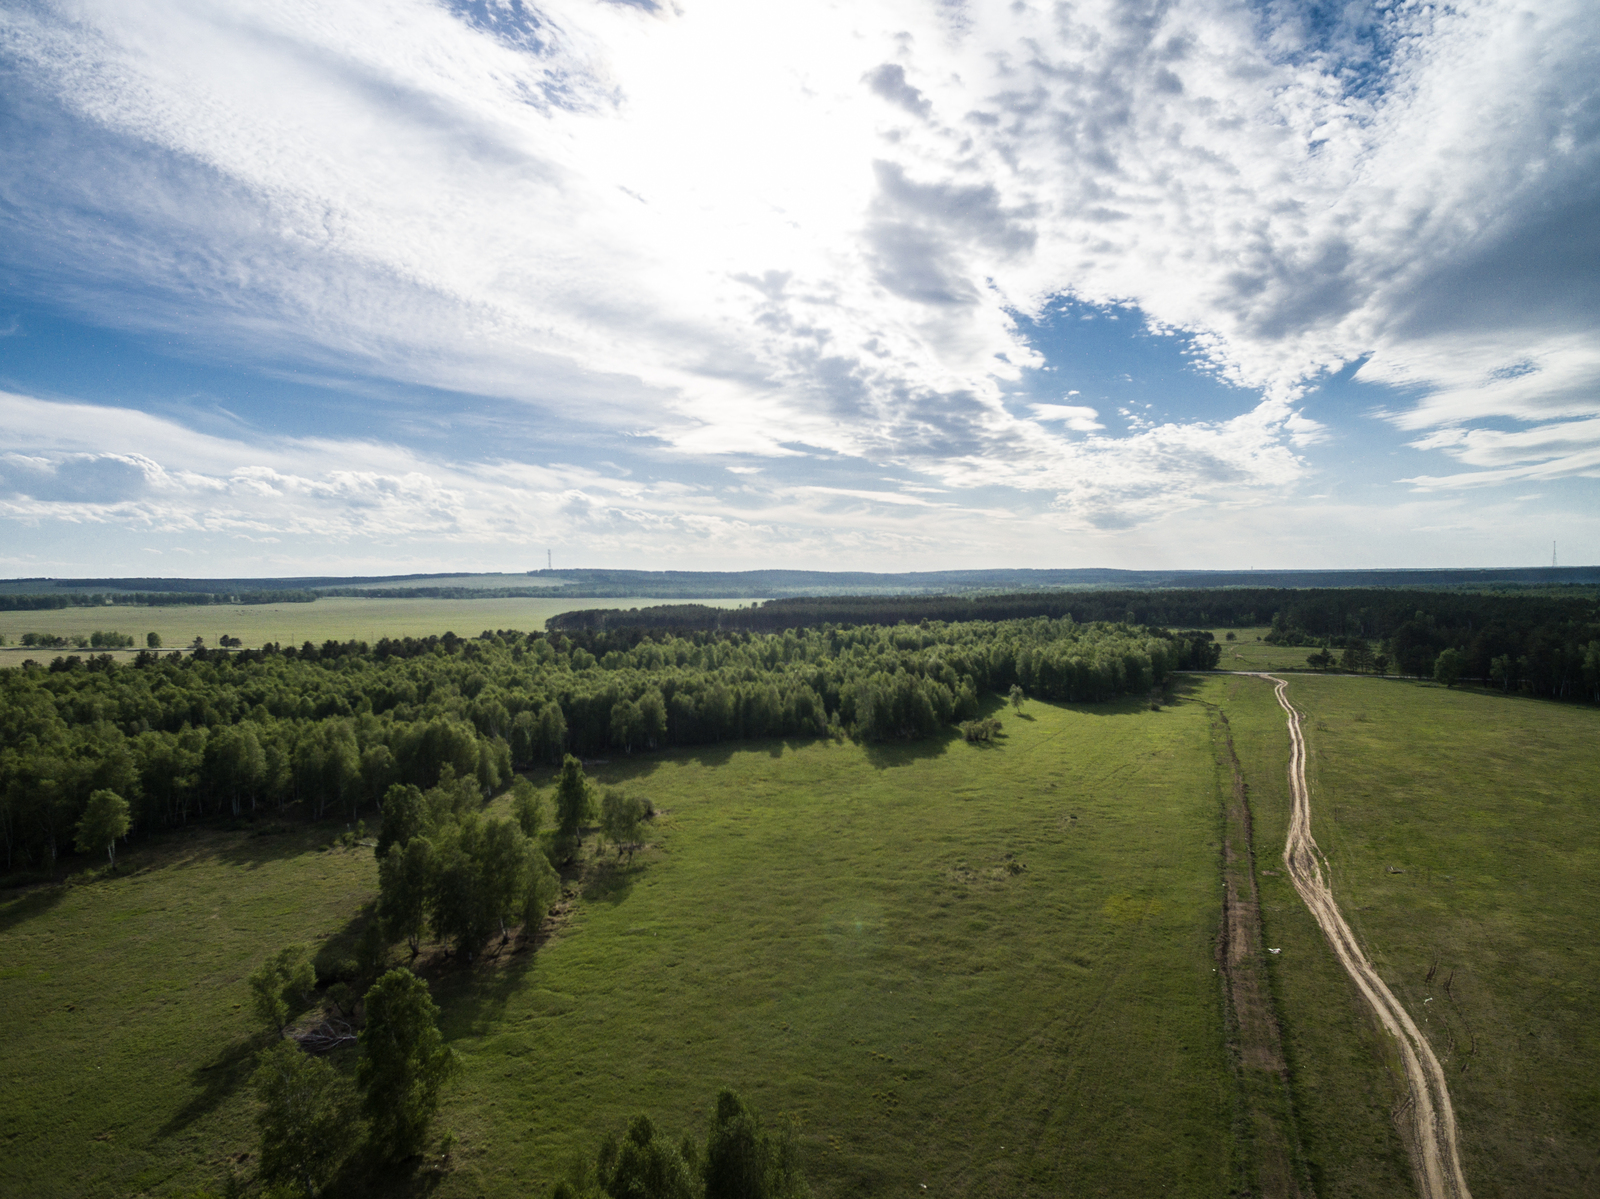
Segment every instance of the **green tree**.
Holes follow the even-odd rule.
[[[545,704],[539,712],[535,738],[536,757],[544,761],[554,763],[560,760],[567,746],[568,736],[568,727],[560,704],[552,701]]]
[[[248,981],[257,1014],[267,1023],[275,1027],[281,1036],[291,1018],[305,1007],[316,984],[315,973],[305,945],[297,945],[284,948],[249,976]]]
[[[502,939],[509,937],[509,925],[517,921],[524,908],[532,862],[536,855],[534,847],[517,824],[510,820],[492,820],[484,823],[476,848],[480,880],[490,910],[499,923]]]
[[[571,846],[579,839],[582,822],[590,810],[590,792],[580,759],[568,754],[563,761],[556,793],[557,835],[569,855]]]
[[[728,1089],[718,1094],[714,1122],[707,1139],[704,1170],[706,1199],[801,1199],[810,1193],[798,1168],[794,1125],[789,1124],[776,1136],[764,1130],[757,1114]]]
[[[414,785],[392,784],[383,797],[382,807],[383,817],[374,852],[380,863],[387,858],[391,846],[403,847],[415,836],[425,834],[431,826],[431,815],[423,792]]]
[[[541,830],[543,814],[541,801],[536,788],[526,779],[519,776],[512,783],[512,813],[526,837],[533,839],[537,838]]]
[[[620,790],[608,789],[603,796],[601,806],[601,826],[605,837],[617,848],[620,856],[623,845],[637,842],[640,834],[640,826],[647,814],[647,805],[643,799],[628,796]]]
[[[632,1119],[623,1138],[608,1137],[599,1151],[597,1175],[604,1192],[613,1199],[693,1199],[697,1190],[690,1165],[678,1149],[657,1133],[648,1117],[640,1114]]]
[[[428,1128],[437,1108],[441,1087],[460,1069],[454,1055],[444,1044],[437,1027],[438,1008],[429,995],[426,984],[408,971],[395,968],[380,978],[365,995],[366,1023],[358,1038],[359,1055],[357,1076],[376,1149],[388,1159],[397,1160],[418,1153],[426,1141]]]
[[[430,921],[436,937],[452,942],[456,950],[470,961],[495,933],[499,920],[484,871],[483,848],[484,830],[479,820],[470,815],[441,829],[434,839],[434,854],[429,896]]]
[[[147,633],[146,638],[146,647],[152,649],[158,649],[162,647],[162,637],[157,633],[152,631]]]
[[[429,908],[433,871],[433,845],[427,838],[419,836],[411,838],[403,847],[393,843],[379,865],[379,918],[390,941],[403,940],[408,943],[413,961],[418,954]]]
[[[530,938],[535,935],[542,921],[560,893],[560,879],[544,854],[537,852],[531,855],[526,889],[523,900],[522,919],[524,936]]]
[[[297,1183],[309,1199],[330,1179],[353,1143],[356,1130],[356,1100],[350,1085],[324,1060],[308,1056],[298,1046],[282,1040],[262,1054],[251,1082],[262,1107],[256,1119],[261,1136],[259,1174],[266,1183]]]
[[[1434,668],[1434,680],[1451,688],[1462,676],[1465,664],[1461,653],[1453,648],[1444,648],[1437,657]]]
[[[1008,696],[1010,704],[1014,710],[1020,711],[1025,701],[1025,694],[1022,688],[1019,684],[1013,684],[1010,689]]]
[[[126,835],[130,827],[129,803],[114,791],[102,788],[91,793],[85,812],[76,827],[76,847],[79,852],[92,852],[102,847],[106,850],[110,864],[114,867],[115,840]]]

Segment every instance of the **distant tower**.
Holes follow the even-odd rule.
[[[552,550],[547,549],[547,569],[553,570]]]
[[[1552,540],[1552,569],[1558,568],[1557,567],[1556,540]]]

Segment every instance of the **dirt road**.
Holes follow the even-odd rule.
[[[1289,774],[1293,806],[1283,860],[1295,887],[1324,932],[1341,963],[1401,1050],[1411,1095],[1414,1126],[1412,1146],[1420,1192],[1425,1199],[1471,1199],[1458,1157],[1456,1124],[1443,1070],[1424,1035],[1372,967],[1336,904],[1324,871],[1325,861],[1312,835],[1309,796],[1305,779],[1305,744],[1298,712],[1286,697],[1288,681],[1265,673],[1257,675],[1275,682],[1277,699],[1287,714],[1292,750]]]

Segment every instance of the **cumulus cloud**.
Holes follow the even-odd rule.
[[[1007,487],[1058,527],[1122,528],[1191,505],[1259,502],[1294,488],[1329,415],[1307,409],[1307,385],[1346,362],[1407,398],[1379,412],[1416,448],[1465,468],[1417,481],[1418,487],[1587,474],[1600,443],[1600,222],[1600,28],[1584,2],[1344,5],[1331,20],[1294,5],[1098,0],[1075,5],[743,4],[630,5],[220,0],[175,6],[144,0],[41,1],[0,12],[12,147],[0,168],[4,262],[93,318],[268,360],[328,365],[524,402],[551,419],[639,435],[667,459],[885,463],[938,487]],[[421,469],[391,446],[379,468],[297,470],[282,447],[187,477],[158,452],[146,464],[103,443],[0,466],[14,502],[250,522],[262,503],[328,530],[487,529],[531,493],[583,520],[720,528],[734,501],[657,493],[632,507],[606,471],[570,487],[512,471]],[[1173,418],[1112,433],[1090,405],[1042,403],[1015,417],[1003,397],[1044,360],[1019,326],[1061,296],[1137,309],[1155,330],[1192,334],[1198,368],[1253,392],[1231,420]],[[748,474],[766,504],[751,545],[818,497]],[[1531,426],[1526,435],[1478,427],[1498,419]]]

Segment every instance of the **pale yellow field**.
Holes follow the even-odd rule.
[[[647,607],[676,601],[647,598],[372,599],[328,596],[309,603],[248,605],[83,607],[43,611],[0,612],[0,633],[8,643],[0,653],[0,664],[14,664],[22,658],[90,651],[18,647],[21,635],[27,631],[69,636],[107,629],[133,635],[141,649],[147,632],[158,632],[166,648],[188,646],[197,635],[214,647],[223,634],[241,639],[247,648],[270,642],[289,644],[357,639],[372,643],[382,637],[423,636],[450,631],[464,637],[495,629],[542,630],[548,617],[574,609]],[[746,599],[706,599],[692,601],[722,608],[758,602]]]

